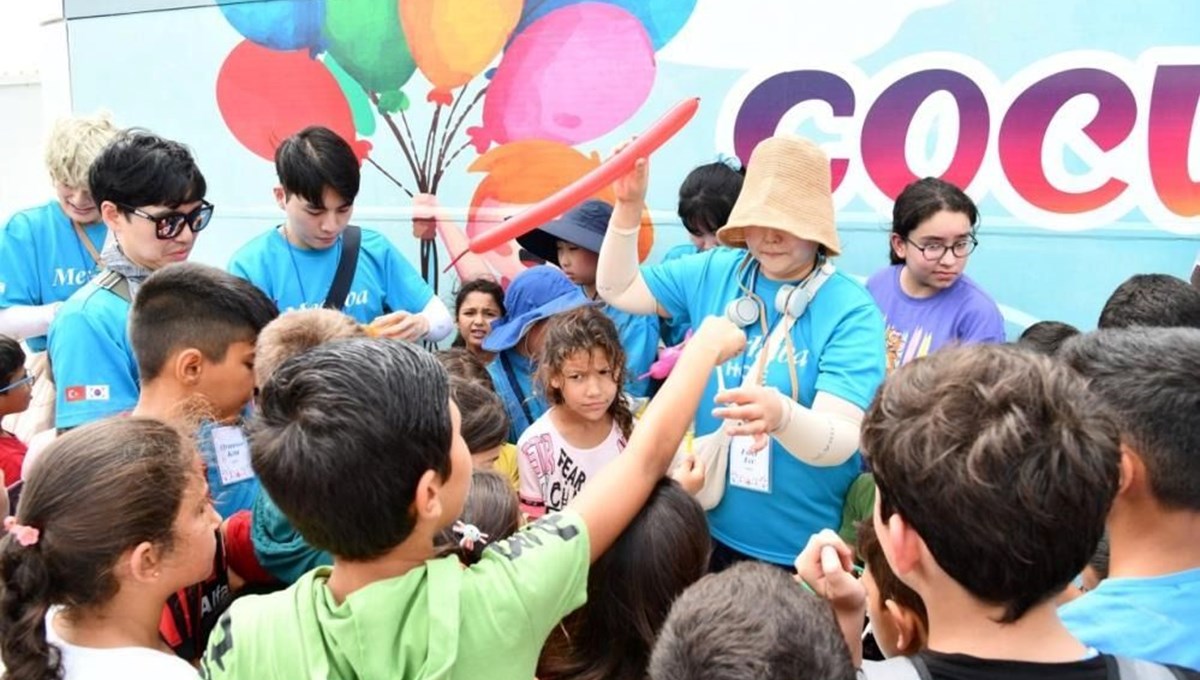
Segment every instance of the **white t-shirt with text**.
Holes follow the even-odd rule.
[[[589,478],[615,458],[626,447],[626,439],[615,421],[608,437],[595,448],[581,449],[571,445],[552,423],[551,415],[558,407],[554,407],[539,418],[523,433],[517,443],[520,483],[519,494],[522,510],[531,517],[539,517],[546,513],[563,510]]]

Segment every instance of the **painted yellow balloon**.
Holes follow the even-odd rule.
[[[429,101],[445,105],[452,103],[452,91],[464,85],[486,67],[501,51],[520,18],[524,0],[398,0],[402,24],[412,56],[421,72],[434,87],[427,97]]]

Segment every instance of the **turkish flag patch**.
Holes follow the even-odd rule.
[[[65,402],[76,402],[85,400],[86,396],[86,390],[85,386],[70,386],[65,389]]]

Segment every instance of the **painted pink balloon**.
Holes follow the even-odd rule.
[[[484,104],[483,125],[467,130],[479,154],[493,144],[535,138],[574,145],[601,137],[623,123],[646,101],[653,84],[656,69],[652,42],[640,20],[624,9],[608,3],[584,2],[557,9],[535,22],[512,41],[492,78]]]

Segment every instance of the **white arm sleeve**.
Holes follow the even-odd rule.
[[[863,410],[854,404],[825,392],[818,392],[811,409],[805,407],[780,392],[784,411],[780,426],[772,434],[793,456],[806,463],[816,466],[833,466],[843,463],[859,448],[860,436],[860,427],[864,414]]]
[[[638,265],[637,246],[639,226],[627,229],[610,222],[599,253],[596,277],[596,288],[602,299],[616,308],[631,314],[651,315],[659,313],[658,305],[642,276]],[[614,211],[614,223],[618,215]]]
[[[429,330],[424,339],[435,342],[440,341],[449,335],[454,326],[454,322],[447,308],[440,298],[433,296],[419,315],[426,319],[429,325]]]
[[[0,333],[19,339],[45,335],[61,303],[53,303],[37,306],[17,305],[0,310]]]

